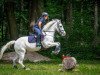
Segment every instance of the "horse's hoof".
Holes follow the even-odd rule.
[[[25,70],[32,70],[30,68],[26,68]]]
[[[14,64],[13,68],[17,69],[19,68],[15,65]]]
[[[52,54],[55,54],[56,55],[60,53],[56,51],[52,51],[51,55]]]
[[[24,67],[23,69],[28,70],[32,70],[29,68]]]
[[[62,69],[58,69],[59,72],[63,72],[63,70]]]
[[[63,64],[59,64],[59,66],[63,66]]]

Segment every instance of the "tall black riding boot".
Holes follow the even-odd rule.
[[[41,46],[41,36],[37,36],[37,41],[36,46],[39,47]]]

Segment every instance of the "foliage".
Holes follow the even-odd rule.
[[[55,36],[56,40],[56,41],[60,41],[61,43],[61,47],[62,49],[59,57],[63,54],[72,54],[70,55],[75,56],[81,59],[81,58],[86,59],[84,58],[88,58],[88,59],[93,57],[94,56],[93,52],[94,53],[93,43],[95,35],[94,37],[94,0],[83,0],[83,7],[81,8],[81,4],[82,1],[80,0],[71,0],[72,6],[72,20],[73,18],[72,30],[69,35],[64,37],[65,38],[59,37],[58,33],[56,37]],[[23,8],[21,11],[21,7],[20,3],[21,4],[19,0],[16,0],[15,3],[15,10],[14,8],[17,24],[17,26],[19,37],[23,36],[28,35],[29,31],[29,2],[26,0],[23,1]],[[45,8],[44,6],[44,11],[48,12],[50,16],[49,15],[49,20],[54,19],[52,18],[56,18],[61,19],[63,24],[66,31],[67,34],[68,32],[67,33],[68,26],[65,21],[64,19],[65,15],[63,14],[67,12],[64,12],[64,11],[67,6],[66,6],[69,0],[44,0],[45,2],[44,1]],[[0,42],[1,42],[1,39],[3,43],[9,41],[7,40],[12,40],[9,38],[5,38],[8,37],[10,36],[8,35],[7,34],[7,30],[6,32],[7,26],[8,25],[6,19],[5,12],[1,11],[3,12],[0,12]],[[4,10],[4,1],[2,0],[0,2],[0,9],[3,10]],[[50,54],[53,49],[49,49],[51,50],[47,52],[49,53],[44,53],[43,51],[43,54],[48,55]],[[96,49],[95,52],[96,53],[98,52],[100,48],[99,46],[94,49]],[[81,13],[81,9],[84,10]],[[100,34],[98,30],[98,35]],[[100,24],[100,20],[99,18],[99,22]],[[0,43],[0,44],[2,45],[2,43]],[[84,22],[81,22],[82,21]],[[97,52],[96,51],[97,49]]]

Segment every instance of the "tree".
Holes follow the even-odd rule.
[[[98,40],[97,41],[98,35],[98,26],[99,28],[98,19],[98,4],[97,0],[95,0],[94,9],[94,46],[98,45],[97,44],[97,42]]]
[[[18,35],[17,34],[17,29],[15,16],[14,11],[14,5],[15,5],[13,0],[6,0],[4,6],[6,14],[6,17],[8,22],[8,26],[7,26],[9,29],[10,38],[13,39],[17,39]]]
[[[82,16],[83,12],[83,0],[81,0],[81,25],[83,25],[83,14]]]
[[[29,3],[29,23],[31,28],[35,23],[37,19],[38,19],[42,12],[43,8],[43,0],[30,0]],[[31,31],[32,31],[30,27],[29,29]]]
[[[4,30],[3,32],[4,25],[3,24],[4,15],[3,12],[4,14],[3,7],[0,3],[0,10],[1,8],[0,17],[0,25],[1,23],[0,28],[0,41],[1,39],[0,43],[2,41],[3,43],[3,39],[4,35],[3,37]]]
[[[72,2],[73,1],[69,0],[65,2],[64,7],[64,17],[65,15],[64,19],[67,26],[67,32],[69,36],[72,30],[72,22],[73,24],[72,19]]]

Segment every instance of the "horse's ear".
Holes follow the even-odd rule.
[[[61,23],[61,19],[57,19],[59,23],[60,21]]]

